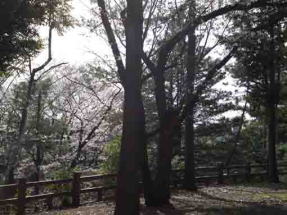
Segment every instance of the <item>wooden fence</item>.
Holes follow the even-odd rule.
[[[0,206],[12,204],[16,206],[18,215],[24,215],[26,204],[38,200],[45,199],[47,205],[49,209],[53,209],[53,198],[65,196],[70,196],[72,200],[72,206],[77,207],[81,205],[81,194],[86,193],[97,193],[97,201],[102,201],[103,197],[104,191],[114,189],[115,185],[108,185],[84,188],[82,183],[105,179],[115,179],[117,175],[113,174],[84,176],[79,172],[75,172],[72,179],[51,180],[32,182],[27,182],[25,178],[18,179],[17,184],[1,185],[0,188],[0,192],[4,189],[13,189],[17,191],[17,197],[8,199],[0,200]],[[211,181],[221,184],[227,179],[231,179],[235,181],[241,178],[242,179],[248,181],[253,177],[258,176],[263,177],[267,177],[266,165],[252,165],[248,164],[244,165],[234,165],[225,167],[221,163],[220,165],[208,167],[200,167],[196,168],[196,177],[197,183]],[[45,186],[54,185],[56,186],[68,184],[72,187],[69,191],[64,191],[60,192],[36,194],[32,195],[27,195],[27,189],[32,187],[37,188]],[[172,183],[170,184],[176,187],[182,183],[183,174],[183,170],[173,170],[171,178]],[[287,163],[285,164],[279,164],[278,167],[280,175],[287,174]]]

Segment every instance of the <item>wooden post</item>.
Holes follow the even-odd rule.
[[[245,179],[248,183],[250,181],[251,171],[251,167],[250,163],[247,163],[245,169]]]
[[[26,188],[27,190],[26,183],[26,179],[24,178],[22,178],[18,180],[17,189],[18,194],[17,209],[17,215],[25,215],[25,211],[26,195]]]
[[[98,192],[98,201],[102,201],[103,197],[103,189],[99,189]]]
[[[52,210],[53,208],[53,197],[48,197],[46,200],[46,205],[47,203],[48,210]]]
[[[232,179],[233,183],[237,183],[237,179],[238,175],[237,177],[237,172],[235,171],[232,176],[233,181]]]
[[[80,182],[81,173],[80,172],[76,172],[73,174],[72,191],[72,204],[75,208],[76,207],[80,206],[80,191],[81,187]]]
[[[227,177],[231,176],[230,175],[230,167],[228,166],[226,167],[227,173]]]
[[[221,163],[218,164],[218,170],[217,168],[218,174],[218,178],[217,183],[219,184],[223,184],[223,164]]]
[[[178,182],[177,176],[176,173],[173,173],[173,175],[172,179],[174,187],[177,188]]]
[[[261,180],[264,181],[267,179],[268,179],[269,175],[269,170],[270,172],[269,167],[269,162],[267,162],[266,165],[265,169],[266,167],[266,174],[261,176]]]

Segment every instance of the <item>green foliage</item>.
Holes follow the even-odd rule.
[[[283,144],[278,146],[279,158],[280,159],[284,160],[284,158],[287,158],[287,144]]]
[[[68,27],[72,26],[74,22],[73,18],[70,16],[71,4],[71,0],[27,0],[23,1],[19,0],[1,0],[0,15],[0,77],[8,74],[12,70],[18,70],[27,62],[28,58],[33,57],[43,48],[43,44],[40,38],[38,26],[50,26],[55,29],[61,34]]]
[[[64,179],[72,178],[74,170],[72,170],[68,168],[62,168],[62,169],[54,171],[53,173],[52,171],[51,177],[53,180],[57,180]]]
[[[102,163],[100,168],[103,173],[113,173],[117,172],[118,168],[119,156],[120,152],[121,136],[118,136],[116,137],[104,147],[103,155],[106,157],[106,160]]]
[[[180,170],[178,169],[183,170],[184,168],[184,160],[178,155],[177,155],[173,157],[172,162],[172,169],[176,170]]]
[[[53,180],[57,180],[64,179],[72,178],[73,174],[76,170],[76,169],[63,168],[63,169],[58,170],[53,172],[51,176]],[[72,188],[70,183],[67,184],[51,185],[50,184],[49,188],[53,193],[66,192],[64,191],[70,192]],[[72,202],[71,197],[69,196],[64,196],[61,200],[63,206],[70,206]]]
[[[243,143],[244,141],[245,146],[244,150],[246,151],[246,156],[249,161],[254,161],[260,163],[265,162],[267,157],[266,152],[267,154],[266,147],[266,127],[265,129],[264,124],[262,121],[258,120],[259,121],[252,121],[250,122],[243,128],[242,133]]]

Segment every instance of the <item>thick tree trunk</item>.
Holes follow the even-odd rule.
[[[126,38],[126,67],[124,83],[125,95],[124,105],[123,128],[119,167],[116,196],[116,204],[115,215],[135,215],[139,214],[139,177],[140,165],[143,155],[145,136],[145,120],[144,111],[141,94],[141,64],[142,42],[142,0],[127,0],[127,15]]]
[[[173,110],[166,111],[166,113],[160,124],[161,124],[161,128],[160,133],[158,151],[158,161],[157,172],[154,185],[154,193],[153,206],[159,206],[169,204],[170,194],[170,180],[171,168],[172,152],[174,140],[175,132],[178,126],[178,112]]]
[[[195,170],[194,141],[195,143],[194,122],[195,103],[193,103],[187,107],[187,112],[185,122],[185,137],[184,135],[185,141],[185,161],[184,182],[184,188],[192,190],[196,190]],[[194,83],[196,71],[196,37],[195,32],[196,28],[193,28],[188,35],[188,42],[187,59],[186,68],[187,72],[186,89],[186,97],[187,103],[193,95],[194,91]],[[190,0],[189,15],[190,20],[194,20],[195,18],[196,0]]]
[[[277,124],[276,109],[275,105],[271,105],[271,103],[268,109],[269,114],[268,133],[268,178],[270,182],[274,183],[278,183],[279,181],[277,166],[276,148],[277,138]]]
[[[195,143],[194,120],[193,107],[191,107],[189,111],[191,112],[187,115],[185,122],[185,136],[184,134],[185,142],[185,154],[184,152],[185,158],[184,181],[184,188],[191,190],[195,190],[197,189],[196,185],[195,174]]]
[[[125,92],[124,117],[122,140],[120,158],[120,162],[118,176],[118,181],[116,203],[116,214],[131,214],[138,214],[139,206],[139,183],[140,159],[142,151],[142,147],[144,136],[144,111],[141,102],[140,92],[134,92]]]

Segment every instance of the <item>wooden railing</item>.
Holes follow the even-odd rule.
[[[3,185],[0,186],[0,192],[5,189],[12,190],[17,190],[17,197],[8,199],[0,200],[0,205],[12,204],[16,206],[18,215],[25,215],[25,205],[30,202],[33,201],[44,199],[46,200],[46,203],[49,209],[53,208],[52,201],[54,197],[71,196],[72,200],[72,206],[76,207],[80,205],[80,194],[85,193],[96,192],[98,197],[97,201],[102,201],[103,197],[103,191],[106,190],[115,188],[115,185],[91,187],[92,188],[82,188],[81,184],[85,182],[93,181],[102,179],[115,178],[115,174],[96,175],[86,176],[81,177],[82,173],[78,172],[75,172],[72,179],[52,180],[41,181],[33,182],[27,182],[25,178],[21,178],[17,180],[17,184],[13,184]],[[34,187],[40,187],[54,185],[67,185],[67,184],[71,185],[71,189],[68,191],[55,192],[51,193],[46,193],[30,195],[26,195],[29,188]]]
[[[18,179],[17,184],[1,185],[0,188],[0,192],[4,189],[17,190],[17,197],[8,199],[0,200],[0,206],[12,204],[16,206],[18,215],[24,215],[27,203],[42,199],[45,199],[49,209],[53,208],[52,201],[54,197],[70,196],[72,200],[72,206],[77,207],[81,205],[81,194],[86,193],[97,193],[97,201],[103,201],[103,192],[107,190],[114,189],[116,185],[106,185],[86,188],[81,185],[86,182],[90,182],[98,180],[115,179],[116,175],[114,174],[96,175],[84,176],[79,172],[75,172],[72,179],[51,180],[32,182],[27,182],[25,178]],[[243,165],[234,165],[225,167],[221,164],[216,166],[204,167],[196,167],[196,178],[197,182],[215,181],[217,183],[222,184],[227,179],[231,179],[235,181],[240,178],[244,180],[248,181],[253,177],[258,176],[265,177],[267,174],[266,165],[253,165],[249,164]],[[51,185],[67,185],[68,183],[71,187],[70,191],[66,191],[28,195],[27,194],[27,189],[35,187],[43,187]],[[183,170],[173,170],[171,178],[172,178],[172,185],[176,187],[182,183],[183,175]],[[287,174],[287,163],[283,164],[279,164],[278,167],[280,175]]]

